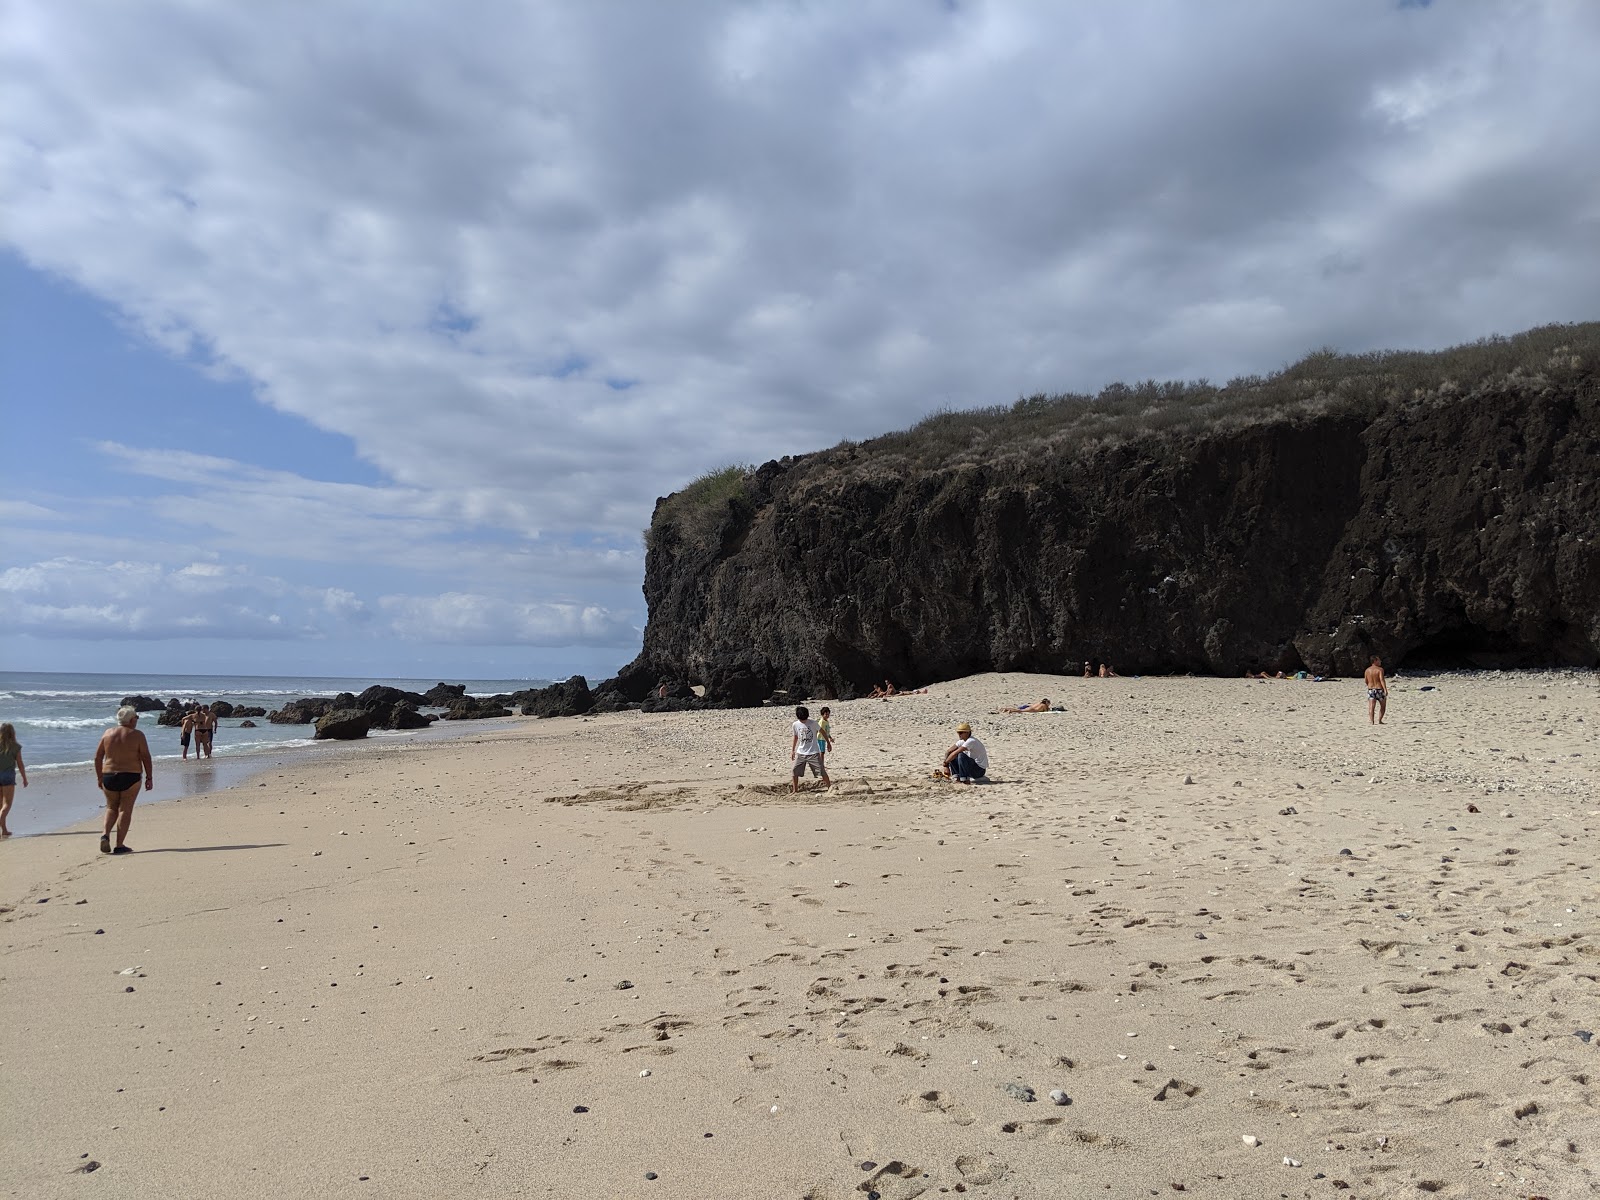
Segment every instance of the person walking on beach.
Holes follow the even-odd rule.
[[[818,731],[818,748],[824,771],[826,771],[826,756],[833,748],[833,740],[831,732],[831,708],[824,706],[819,710]]]
[[[100,846],[101,853],[124,854],[132,852],[126,841],[135,799],[140,790],[141,773],[146,791],[153,787],[153,765],[146,737],[137,727],[138,713],[132,706],[123,706],[116,711],[117,727],[107,730],[99,742],[94,759],[94,772],[107,804]],[[111,846],[110,837],[114,827],[117,837],[115,849]]]
[[[986,777],[989,763],[986,747],[973,733],[970,723],[963,722],[957,726],[957,741],[945,752],[942,769],[939,774],[960,783],[975,783]]]
[[[1369,723],[1383,723],[1386,712],[1387,684],[1380,656],[1373,655],[1369,666],[1363,674],[1369,700],[1368,709]]]
[[[27,774],[20,747],[15,734],[14,726],[10,722],[0,724],[0,838],[11,837],[7,822],[13,804],[16,780],[19,774],[24,787],[28,786]]]
[[[198,717],[198,708],[192,708],[185,712],[180,728],[180,738],[181,756],[183,760],[187,760],[192,736],[196,728]],[[196,749],[196,755],[199,756],[199,749],[197,744]]]
[[[796,706],[792,732],[791,756],[792,762],[791,793],[798,793],[800,781],[809,766],[813,776],[820,778],[823,787],[831,786],[818,744],[819,729],[817,723],[809,719],[809,710],[804,706]]]

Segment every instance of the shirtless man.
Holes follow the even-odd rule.
[[[187,761],[191,739],[197,726],[198,710],[192,708],[184,714],[180,729],[181,758]],[[197,743],[196,748],[197,758],[199,755],[199,747]]]
[[[1387,684],[1380,657],[1373,655],[1369,666],[1363,674],[1369,700],[1368,711],[1369,723],[1384,723],[1387,697]]]
[[[132,706],[122,706],[117,713],[118,727],[106,731],[96,749],[94,767],[97,782],[106,798],[107,806],[100,846],[101,853],[124,854],[133,852],[125,843],[135,799],[140,790],[140,777],[142,773],[146,791],[153,786],[153,765],[145,735],[137,729],[138,713]],[[118,835],[115,850],[110,843],[110,836],[114,826]]]
[[[1005,707],[995,710],[996,713],[1038,713],[1050,711],[1050,701],[1046,697],[1035,703]]]

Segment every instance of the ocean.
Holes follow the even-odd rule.
[[[273,711],[294,698],[359,692],[376,683],[421,693],[441,681],[409,679],[360,679],[259,676],[183,676],[0,672],[0,720],[14,724],[29,770],[89,765],[102,732],[115,724],[115,713],[123,697],[140,694],[164,701],[173,698],[205,704],[224,699],[237,706],[258,706]],[[242,728],[240,719],[222,719],[214,742],[214,755],[235,755],[310,743],[313,730],[311,725],[272,725],[264,717],[254,718],[257,728]],[[141,724],[156,759],[180,757],[179,730],[156,725],[157,712],[141,714]],[[447,680],[443,682],[465,684],[470,695],[486,696],[546,685],[548,680]]]
[[[104,802],[94,789],[91,766],[100,735],[115,723],[115,713],[124,697],[141,694],[164,702],[170,698],[207,704],[217,700],[274,711],[295,698],[361,691],[375,682],[422,693],[441,680],[251,676],[207,676],[12,672],[0,671],[0,722],[13,723],[30,779],[29,789],[18,786],[11,824],[18,833],[46,832],[90,815]],[[141,713],[140,727],[149,741],[157,773],[157,787],[149,799],[155,801],[227,787],[259,767],[287,761],[314,744],[312,725],[273,725],[265,717],[253,718],[256,728],[244,728],[240,718],[220,719],[211,759],[202,765],[192,754],[187,762],[180,761],[179,729],[156,724],[157,712]],[[546,685],[551,681],[536,679],[455,679],[442,682],[465,684],[469,695],[486,696]],[[372,737],[443,736],[442,722],[433,729],[410,732],[376,731]],[[448,732],[465,732],[477,722],[451,722]]]

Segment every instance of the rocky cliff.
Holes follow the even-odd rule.
[[[1392,664],[1472,665],[1597,664],[1600,647],[1600,324],[1549,327],[1435,354],[1315,355],[1276,375],[1229,383],[1112,387],[1099,396],[1034,397],[1009,408],[939,415],[905,433],[709,477],[658,503],[648,538],[645,592],[650,612],[641,655],[614,683],[634,700],[663,677],[705,684],[707,700],[752,704],[776,689],[809,696],[854,696],[888,677],[901,688],[993,669],[1077,673],[1087,659],[1129,673],[1294,670],[1357,675],[1374,652]]]

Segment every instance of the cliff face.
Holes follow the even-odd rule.
[[[1301,386],[1302,400],[1203,428],[1132,431],[1113,437],[1020,436],[1006,443],[1000,413],[943,416],[925,436],[917,462],[895,437],[762,466],[714,501],[693,510],[662,500],[651,533],[644,586],[650,612],[642,652],[622,681],[675,677],[707,685],[707,698],[752,704],[776,688],[808,696],[852,696],[889,677],[901,688],[993,669],[1077,673],[1085,659],[1140,673],[1307,669],[1324,674],[1358,675],[1374,652],[1393,665],[1594,665],[1600,661],[1600,395],[1593,358],[1560,345],[1539,373],[1484,371],[1483,378],[1419,389],[1374,371],[1360,387]],[[1566,329],[1600,343],[1600,325]],[[940,450],[941,428],[962,450]]]

